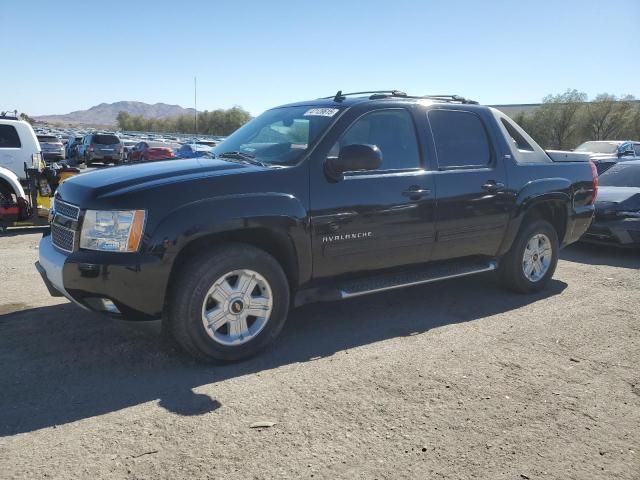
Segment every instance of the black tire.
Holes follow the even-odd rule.
[[[193,257],[181,268],[170,292],[166,323],[177,343],[186,351],[200,361],[232,362],[246,359],[258,353],[276,338],[284,326],[288,312],[290,297],[288,280],[280,265],[272,256],[261,250],[249,245],[239,244],[223,244],[209,252]],[[203,323],[203,307],[207,293],[216,281],[228,273],[243,269],[247,269],[258,273],[267,281],[272,293],[272,310],[264,326],[255,337],[239,345],[232,346],[219,343],[208,334]]]
[[[500,259],[498,274],[503,286],[518,293],[531,293],[539,291],[546,287],[553,275],[557,265],[559,250],[559,245],[557,233],[553,226],[545,220],[535,218],[522,225],[508,253]],[[525,275],[523,261],[528,241],[537,235],[545,235],[550,242],[551,256],[546,273],[537,280],[533,281]]]

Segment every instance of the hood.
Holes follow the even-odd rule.
[[[75,176],[67,180],[58,188],[57,193],[64,199],[74,199],[76,203],[82,204],[84,199],[91,197],[95,198],[115,195],[136,190],[142,190],[180,182],[218,176],[263,170],[261,167],[205,158],[191,158],[193,159],[159,161],[147,163],[125,165],[97,170]]]
[[[616,217],[617,212],[624,211],[636,211],[640,210],[640,188],[634,187],[623,187],[601,186],[598,191],[595,207],[596,218]]]

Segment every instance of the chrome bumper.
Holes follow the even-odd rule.
[[[36,263],[36,268],[41,275],[49,291],[52,296],[63,296],[85,309],[88,308],[77,302],[65,289],[63,281],[63,268],[67,257],[53,247],[51,235],[47,235],[40,240],[39,247],[39,259]]]

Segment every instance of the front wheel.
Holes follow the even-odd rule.
[[[174,283],[169,301],[168,324],[175,339],[186,351],[198,359],[206,361],[237,361],[253,356],[268,345],[279,334],[286,320],[289,304],[289,285],[283,270],[275,259],[265,252],[249,245],[227,244],[193,259],[182,269]]]
[[[500,261],[499,275],[504,286],[514,291],[522,293],[530,293],[538,291],[544,288],[553,276],[557,265],[559,249],[559,243],[557,234],[551,223],[540,219],[523,226],[517,236],[510,250]]]

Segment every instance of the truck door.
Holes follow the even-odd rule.
[[[21,152],[21,143],[19,135],[14,125],[0,124],[0,167],[4,167],[16,174],[20,178],[25,178],[23,162]]]
[[[353,106],[332,130],[320,155],[313,158],[310,197],[314,277],[319,278],[428,261],[430,257],[434,236],[434,187],[431,172],[425,170],[412,112],[405,108],[381,108],[364,111]],[[383,156],[382,168],[373,172],[347,172],[342,180],[334,181],[326,176],[323,165],[328,156],[337,156],[341,147],[350,144],[370,144],[378,146]]]
[[[438,170],[434,175],[437,198],[436,240],[432,258],[436,260],[475,255],[493,256],[497,253],[505,232],[510,206],[504,163],[500,160],[487,132],[485,123],[478,112],[442,107],[429,110],[427,116],[435,148]]]

